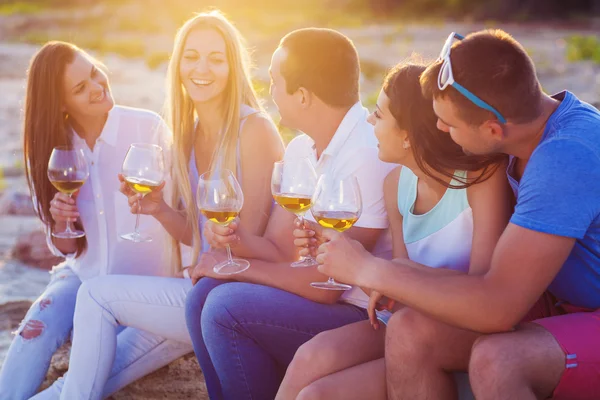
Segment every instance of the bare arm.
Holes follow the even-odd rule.
[[[362,270],[358,280],[405,304],[444,322],[463,328],[486,333],[511,330],[534,304],[555,277],[573,248],[575,239],[542,233],[526,229],[510,223],[501,238],[495,251],[490,270],[484,275],[466,275],[438,276],[424,273],[412,268],[375,259],[368,261],[369,267]]]

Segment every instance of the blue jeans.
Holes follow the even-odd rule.
[[[53,271],[51,280],[42,295],[34,302],[21,324],[11,344],[0,373],[0,400],[19,400],[28,399],[33,396],[43,381],[49,367],[52,356],[68,337],[72,329],[77,292],[81,284],[80,280],[70,268],[64,267]]]
[[[204,277],[188,294],[186,306],[186,319],[197,357],[204,374],[210,399],[261,400],[274,398],[287,368],[298,348],[318,333],[367,319],[367,310],[341,302],[329,305],[311,301],[291,293],[270,287],[248,283],[215,281]]]

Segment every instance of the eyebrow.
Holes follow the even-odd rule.
[[[440,117],[436,114],[436,117],[445,125],[454,127],[453,126],[455,125],[450,124],[445,121]]]
[[[209,53],[209,56],[214,55],[225,55],[225,53],[220,51],[213,51]],[[184,52],[191,51],[196,53],[200,53],[195,49],[191,48],[186,48],[188,49],[184,49]]]
[[[83,80],[81,81],[75,85],[72,89],[73,90],[77,89],[77,88],[85,83],[85,80]],[[95,67],[93,64],[90,71],[90,76],[91,76],[95,69]]]

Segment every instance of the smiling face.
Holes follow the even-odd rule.
[[[80,117],[99,117],[105,115],[114,105],[114,103],[106,74],[95,66],[89,59],[80,53],[76,53],[74,61],[66,66],[63,82],[64,100],[64,109],[67,114],[75,118]]]
[[[179,64],[179,73],[181,81],[192,101],[196,104],[220,100],[227,86],[230,73],[230,68],[227,57],[225,40],[216,30],[209,28],[192,30],[187,36]]]

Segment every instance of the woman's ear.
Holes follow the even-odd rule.
[[[409,150],[411,147],[408,132],[404,130],[401,130],[400,132],[402,136],[402,146],[404,150]]]

